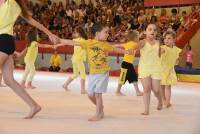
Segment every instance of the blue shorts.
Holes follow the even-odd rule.
[[[107,71],[106,73],[100,74],[91,74],[89,75],[88,90],[88,95],[93,96],[95,92],[96,93],[105,93],[107,90],[109,78],[109,74]]]

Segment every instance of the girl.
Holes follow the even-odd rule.
[[[34,64],[36,60],[38,52],[38,47],[47,48],[53,48],[53,46],[51,45],[41,44],[37,42],[37,32],[35,31],[30,31],[27,33],[27,37],[26,37],[28,45],[24,52],[26,52],[26,54],[24,58],[24,61],[26,65],[24,74],[23,75],[22,81],[21,82],[21,86],[25,88],[29,88],[32,89],[37,88],[32,85],[32,81],[35,73],[35,66]]]
[[[80,80],[81,86],[81,94],[85,94],[86,93],[85,88],[85,76],[86,78],[85,67],[84,63],[86,60],[86,53],[85,49],[83,49],[79,46],[74,46],[74,52],[72,57],[73,71],[73,75],[64,83],[63,88],[68,91],[68,86],[74,79],[78,77],[78,76],[80,72],[81,82]],[[75,38],[74,41],[84,44],[84,42],[87,38],[87,36],[85,32],[82,27],[78,27],[75,29],[74,38]]]
[[[185,57],[186,61],[186,68],[188,69],[192,69],[193,57],[192,47],[189,45],[186,47]]]
[[[153,91],[158,100],[157,110],[161,110],[162,108],[162,100],[160,92],[160,85],[161,75],[160,77],[161,71],[161,65],[160,61],[159,52],[160,44],[158,40],[156,40],[157,31],[157,27],[155,24],[151,23],[147,25],[145,32],[146,36],[144,40],[140,41],[139,44],[138,49],[140,49],[140,59],[138,67],[138,72],[140,80],[141,78],[142,85],[144,90],[143,97],[145,108],[144,113],[143,111],[142,115],[149,115],[149,108],[150,102],[151,90]]]
[[[164,34],[164,44],[166,44],[162,47],[164,50],[164,54],[162,54],[161,58],[162,74],[161,85],[161,89],[162,97],[164,101],[167,108],[169,108],[171,105],[170,101],[171,97],[171,86],[175,84],[176,84],[177,80],[176,74],[174,68],[174,67],[176,63],[178,58],[181,51],[182,50],[175,46],[176,37],[176,33],[173,31],[169,31]]]
[[[0,67],[2,70],[2,72],[5,84],[9,86],[14,92],[28,104],[30,108],[30,112],[29,113],[25,118],[26,119],[30,119],[34,117],[41,109],[41,108],[29,95],[24,89],[21,85],[16,82],[13,76],[13,54],[15,50],[15,43],[13,35],[13,27],[18,17],[19,16],[20,16],[28,23],[39,29],[47,34],[51,40],[55,43],[59,41],[59,38],[54,35],[47,29],[42,25],[33,19],[29,14],[24,0],[0,0]]]

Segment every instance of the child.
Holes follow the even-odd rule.
[[[181,51],[182,50],[175,46],[176,37],[176,33],[173,31],[169,31],[165,33],[164,37],[164,41],[165,45],[162,47],[164,50],[164,54],[162,54],[161,58],[162,74],[161,85],[161,89],[162,97],[164,101],[167,108],[169,108],[171,105],[170,101],[171,97],[171,85],[172,85],[176,84],[177,80],[176,74],[174,68],[175,65]]]
[[[192,67],[193,55],[192,48],[189,44],[186,48],[185,57],[186,55],[186,68],[188,69],[192,69]]]
[[[81,47],[86,49],[89,66],[89,73],[90,71],[88,86],[88,96],[92,103],[96,105],[96,114],[88,120],[91,121],[98,121],[104,118],[104,113],[103,108],[104,110],[102,94],[106,92],[107,90],[108,83],[109,77],[109,72],[110,68],[108,65],[108,54],[106,53],[114,51],[120,53],[124,53],[131,54],[131,52],[130,51],[126,51],[112,46],[106,42],[108,35],[109,28],[104,26],[99,23],[93,25],[92,30],[93,33],[95,37],[94,39],[86,41],[88,43],[81,43],[80,45]],[[60,40],[63,45],[69,44],[67,45],[75,45],[73,44],[68,42],[68,40]]]
[[[32,89],[37,88],[32,85],[32,81],[35,74],[35,66],[34,64],[36,60],[38,52],[38,47],[48,48],[52,48],[53,50],[53,45],[51,45],[41,44],[37,42],[37,32],[35,31],[30,31],[27,33],[27,37],[26,37],[28,44],[27,48],[25,48],[25,49],[21,54],[25,53],[26,51],[26,54],[24,58],[24,61],[26,65],[24,75],[23,73],[23,77],[21,83],[22,86],[28,88]]]
[[[81,94],[85,94],[86,93],[85,88],[85,79],[86,75],[84,62],[86,61],[86,53],[85,49],[83,49],[79,46],[74,46],[74,52],[72,58],[73,71],[73,75],[64,83],[63,88],[67,90],[68,92],[68,86],[74,79],[78,77],[78,76],[80,72],[81,82],[80,80],[81,86]],[[75,33],[73,35],[75,39],[73,40],[75,41],[81,43],[79,44],[83,43],[83,45],[85,45],[84,42],[86,38],[87,40],[87,36],[85,32],[82,27],[78,27],[75,29]]]
[[[54,50],[54,53],[51,55],[50,60],[50,65],[52,66],[49,67],[49,71],[55,72],[59,72],[61,68],[60,67],[60,66],[62,62],[62,58],[60,54],[59,55],[57,50]]]
[[[140,59],[138,67],[138,73],[142,83],[144,91],[143,96],[145,108],[144,113],[143,111],[142,115],[149,115],[149,108],[150,102],[151,90],[153,91],[158,100],[157,110],[161,110],[162,108],[162,100],[160,90],[161,71],[160,54],[160,44],[158,40],[156,40],[157,32],[157,27],[155,24],[151,23],[147,25],[145,32],[146,36],[144,40],[140,41],[138,48],[139,50],[140,48]]]
[[[126,54],[124,56],[123,61],[121,65],[121,69],[119,81],[116,93],[116,95],[123,96],[125,95],[120,91],[123,84],[124,84],[128,79],[129,83],[133,83],[133,85],[135,88],[137,96],[142,96],[142,92],[139,90],[138,85],[138,76],[135,71],[133,64],[135,55],[135,51],[134,54],[130,55]],[[138,32],[134,30],[135,31],[131,31],[127,34],[127,38],[128,42],[123,45],[117,45],[120,47],[124,47],[126,51],[127,50],[133,49],[137,44],[135,43],[139,41],[139,34]]]

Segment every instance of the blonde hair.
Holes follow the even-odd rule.
[[[138,39],[139,37],[139,32],[135,30],[131,30],[127,33],[126,37],[128,41],[133,40],[134,41]]]

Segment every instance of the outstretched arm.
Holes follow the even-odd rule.
[[[44,44],[38,43],[38,45],[37,43],[38,47],[45,48],[50,48],[54,49],[54,45]]]
[[[76,42],[72,40],[64,39],[60,39],[60,43],[55,45],[54,44],[55,48],[59,48],[58,47],[67,45],[70,46],[80,46],[80,43]]]
[[[29,19],[26,18],[21,15],[21,16],[25,21],[38,29],[42,31],[46,34],[47,34],[50,40],[55,44],[59,42],[60,40],[61,39],[52,33],[45,27],[41,24],[31,17],[29,17]]]
[[[117,53],[124,54],[130,54],[130,55],[134,53],[135,52],[131,49],[132,50],[125,50],[121,48],[115,47],[114,47],[113,51]]]

